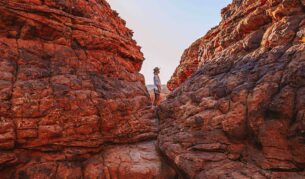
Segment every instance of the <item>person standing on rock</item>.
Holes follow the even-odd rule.
[[[155,67],[154,70],[154,79],[153,77],[154,83],[154,92],[155,98],[153,104],[155,106],[159,105],[160,101],[161,87],[161,82],[159,77],[160,69],[161,68]]]

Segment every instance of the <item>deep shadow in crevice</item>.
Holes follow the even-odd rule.
[[[267,109],[264,114],[266,120],[270,120],[279,119],[283,116],[282,115],[280,112],[272,110],[273,109]]]
[[[162,152],[158,146],[159,146],[158,142],[156,146],[156,151],[157,151],[161,158],[162,162],[163,164],[163,162],[167,164],[171,167],[176,171],[176,175],[174,179],[187,179],[189,178],[187,174],[182,170],[173,162],[170,160],[168,156],[166,156],[166,154]]]

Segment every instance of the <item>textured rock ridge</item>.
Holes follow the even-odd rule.
[[[272,1],[262,0],[259,2],[248,0],[249,1],[237,0],[233,0],[233,3],[224,8],[221,13],[223,19],[217,27],[213,28],[203,37],[194,42],[189,48],[185,50],[181,58],[180,64],[175,71],[168,83],[168,88],[172,91],[176,88],[195,72],[202,63],[214,59],[218,59],[224,56],[248,54],[247,52],[252,51],[261,46],[262,39],[264,34],[266,35],[263,43],[268,43],[271,41],[278,41],[275,39],[266,39],[266,36],[271,34],[265,34],[265,33],[267,27],[283,24],[285,24],[292,19],[287,19],[289,16],[300,15],[304,10],[301,4],[305,4],[303,0],[295,1]],[[292,40],[289,38],[294,38],[292,34],[288,32],[287,37],[282,38],[282,44],[286,40]],[[303,32],[301,30],[297,35],[296,41],[302,39]],[[278,38],[279,34],[273,34],[275,36],[269,36],[269,38]],[[269,28],[269,32],[277,30]],[[239,9],[245,7],[246,9],[243,10]],[[277,29],[281,27],[273,27]]]
[[[188,49],[184,53],[180,64],[168,85],[170,89],[174,90],[160,106],[160,129],[158,141],[161,150],[188,178],[305,178],[305,160],[304,156],[305,146],[305,45],[302,40],[305,36],[305,2],[301,0],[234,0],[229,6],[222,10],[223,19],[219,25],[211,30],[203,37],[198,40]]]
[[[76,1],[38,0],[0,0],[0,174],[1,178],[130,178],[143,178],[162,177],[165,164],[159,157],[155,150],[153,141],[138,143],[142,141],[153,140],[157,135],[155,116],[152,110],[149,95],[145,86],[143,76],[139,73],[143,60],[143,55],[136,43],[132,38],[132,32],[125,27],[125,22],[119,18],[117,13],[113,11],[105,0]]]

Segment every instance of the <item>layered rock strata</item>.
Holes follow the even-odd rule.
[[[144,83],[144,77],[139,73],[143,60],[143,55],[136,43],[132,38],[132,31],[125,27],[125,22],[113,11],[105,0],[76,1],[38,0],[0,0],[0,174],[1,178],[143,178],[164,177],[163,168],[167,167],[157,154],[152,140],[156,138],[157,134],[155,115],[151,108],[150,98]]]
[[[305,122],[305,45],[302,40],[305,36],[305,2],[301,0],[234,0],[232,4],[222,10],[222,20],[220,24],[194,43],[184,54],[180,65],[168,84],[170,89],[174,90],[162,104],[160,108],[160,132],[158,138],[160,149],[184,174],[188,178],[305,178]]]

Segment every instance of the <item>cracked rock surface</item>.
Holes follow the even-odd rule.
[[[222,10],[222,20],[220,24],[194,43],[184,53],[180,64],[168,85],[170,90],[174,90],[160,106],[160,131],[158,137],[159,148],[179,169],[187,178],[305,178],[305,83],[305,45],[301,40],[305,35],[305,3],[301,0],[267,0],[262,1],[250,0],[234,0],[232,4]]]
[[[132,38],[132,31],[125,27],[125,22],[113,11],[105,0],[79,0],[75,1],[47,0],[0,0],[0,174],[1,178],[163,178],[171,178],[170,174],[165,177],[164,168],[171,171],[156,152],[154,141],[157,135],[157,131],[155,115],[152,109],[149,95],[144,83],[144,78],[139,72],[144,58],[140,48]],[[174,171],[171,176],[176,176]]]

